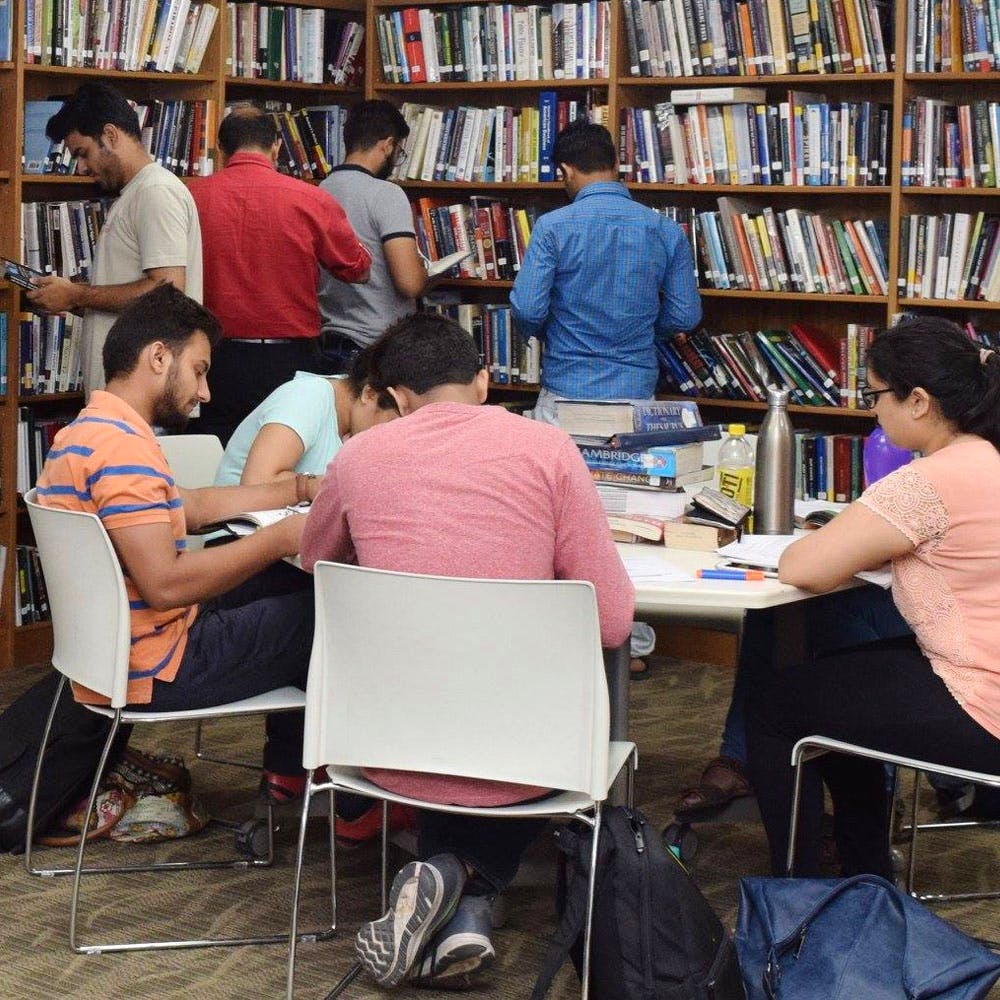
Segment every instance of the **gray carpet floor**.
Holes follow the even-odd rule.
[[[0,856],[0,961],[0,998],[242,998],[283,996],[286,950],[281,946],[109,955],[74,955],[67,946],[69,880],[28,878],[18,858]],[[285,926],[290,898],[296,817],[288,812],[277,835],[278,863],[270,870],[92,877],[84,880],[82,930],[85,944],[134,935],[154,936],[255,933]],[[733,675],[727,669],[655,657],[650,678],[631,685],[633,734],[641,750],[637,802],[658,827],[668,822],[677,792],[695,781],[705,761],[715,754]],[[507,898],[507,925],[497,932],[498,965],[473,997],[526,998],[554,924],[554,854],[548,836],[537,843]],[[359,923],[378,914],[378,852],[374,844],[338,853],[340,930],[334,939],[299,949],[298,996],[322,998],[351,963],[351,938]],[[757,823],[701,826],[694,866],[696,880],[728,927],[734,926],[739,876],[766,873],[764,834]],[[958,890],[1000,886],[996,831],[974,831],[927,835],[922,852],[922,884]],[[252,773],[195,761],[191,769],[198,792],[215,814],[239,820],[250,815],[255,791]],[[154,847],[95,846],[93,863],[112,857],[165,859],[225,853],[231,849],[231,835],[218,832]],[[324,820],[312,819],[301,919],[307,927],[319,926],[326,917],[327,870],[324,861]],[[1000,902],[951,905],[938,911],[971,932],[999,938]],[[260,741],[259,722],[236,721],[211,725],[208,738],[216,747],[251,753]],[[137,729],[133,745],[192,755],[192,726]],[[0,674],[0,704],[7,704],[37,673]],[[578,996],[578,984],[570,968],[562,972],[550,995],[556,1000]],[[385,992],[358,980],[344,995],[349,998],[380,997]],[[400,988],[397,995],[431,999],[455,995]],[[398,866],[406,857],[398,851],[393,860]],[[48,850],[45,858],[67,853]]]

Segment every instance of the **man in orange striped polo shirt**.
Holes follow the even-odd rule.
[[[233,486],[186,490],[177,486],[151,427],[182,428],[196,403],[207,401],[211,348],[220,338],[219,322],[206,309],[167,283],[140,297],[120,314],[108,335],[103,354],[107,388],[94,391],[78,418],[57,434],[38,483],[38,500],[48,506],[95,513],[101,518],[121,562],[130,601],[132,645],[128,689],[129,705],[156,711],[207,707],[260,694],[285,685],[305,686],[313,629],[311,578],[280,560],[297,552],[305,516],[293,515],[233,543],[200,551],[185,552],[186,532],[244,511],[277,508],[312,498],[319,483],[302,475],[259,486]],[[264,767],[279,777],[301,773],[301,713],[268,717]],[[97,700],[95,693],[76,689],[78,700]]]

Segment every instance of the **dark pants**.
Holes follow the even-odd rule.
[[[503,891],[514,879],[523,853],[547,825],[548,819],[499,819],[421,810],[419,814],[419,857],[426,859],[442,853],[452,853],[474,868],[475,873],[466,884],[465,893],[472,895],[490,895]]]
[[[260,343],[224,339],[212,353],[212,363],[209,379],[211,402],[201,405],[201,417],[190,422],[188,429],[191,433],[215,434],[226,445],[239,423],[278,387],[291,379],[298,370],[327,374],[334,372],[320,354],[318,338],[293,338],[281,343]]]
[[[789,761],[795,741],[807,735],[820,735],[903,756],[1000,774],[1000,741],[976,723],[959,705],[911,637],[885,640],[843,650],[784,670],[771,668],[759,671],[749,695],[747,726],[750,777],[757,796],[770,847],[773,874],[784,875],[794,773]],[[829,789],[834,809],[835,833],[844,875],[870,872],[892,879],[888,845],[889,805],[882,763],[844,755],[828,754],[804,766],[795,875],[821,875],[821,826],[824,781]]]
[[[354,361],[363,348],[351,339],[335,333],[326,333],[321,336],[321,350],[324,361],[331,373],[349,373]]]
[[[202,605],[192,628],[178,673],[172,683],[154,681],[152,702],[145,706],[131,706],[133,710],[166,711],[205,708],[259,695],[287,685],[305,689],[313,635],[314,612],[313,577],[287,564],[277,563],[230,591]],[[263,767],[282,774],[302,773],[303,712],[275,713],[267,716]]]

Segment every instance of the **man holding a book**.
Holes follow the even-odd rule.
[[[535,418],[555,423],[554,402],[558,397],[602,399],[647,399],[653,396],[659,376],[655,340],[677,331],[693,329],[702,315],[690,248],[682,230],[675,222],[633,201],[626,187],[617,181],[616,153],[607,128],[585,122],[574,122],[558,134],[553,153],[572,204],[539,218],[509,299],[518,328],[524,337],[537,336],[544,344],[542,387],[535,410]]]
[[[461,327],[440,315],[423,313],[398,320],[372,347],[369,384],[394,396],[403,418],[380,425],[346,442],[330,465],[302,535],[302,567],[311,569],[319,559],[358,563],[362,566],[423,574],[500,579],[570,579],[591,581],[595,585],[603,645],[617,646],[628,636],[634,605],[634,589],[611,540],[603,510],[578,450],[564,432],[483,403],[489,375],[480,365],[473,340]],[[428,811],[419,813],[421,860],[408,865],[396,876],[389,913],[359,930],[357,952],[368,971],[382,985],[394,986],[411,974],[421,984],[442,987],[466,985],[493,960],[489,899],[513,880],[521,855],[545,822],[530,820],[500,820]],[[458,777],[377,770],[367,776],[387,789],[433,802],[472,805],[516,803],[542,795],[548,790]],[[405,488],[387,489],[386,483],[405,483]]]

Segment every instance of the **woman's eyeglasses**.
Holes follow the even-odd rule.
[[[893,390],[888,388],[877,390],[866,387],[859,390],[859,396],[862,409],[873,409],[878,397]]]

